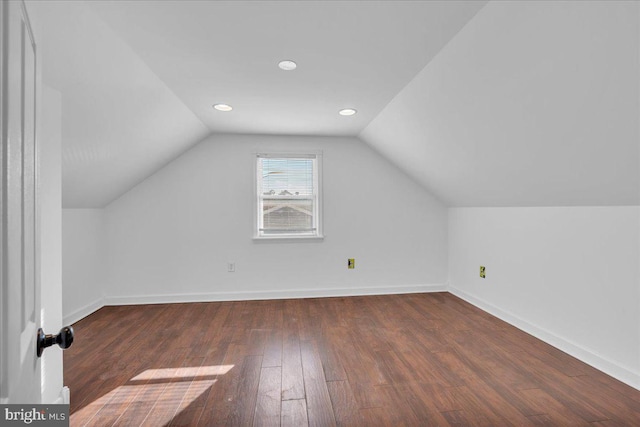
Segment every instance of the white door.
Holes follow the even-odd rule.
[[[36,354],[36,332],[40,319],[40,301],[38,253],[39,249],[37,173],[38,165],[35,130],[36,126],[36,47],[23,1],[4,1],[0,2],[0,44],[2,48],[0,74],[1,107],[0,118],[0,129],[2,137],[0,184],[0,229],[2,240],[0,251],[0,402],[5,403],[40,403],[40,364]]]

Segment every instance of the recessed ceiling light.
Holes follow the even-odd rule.
[[[286,71],[291,71],[296,69],[297,68],[297,64],[293,61],[289,60],[283,60],[278,63],[279,68]]]
[[[219,111],[227,112],[233,110],[233,107],[229,105],[225,104],[216,104],[212,107],[215,109]]]
[[[350,108],[346,108],[339,111],[339,114],[343,116],[349,116],[353,115],[357,113],[357,110]]]

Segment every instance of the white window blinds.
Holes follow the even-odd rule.
[[[278,155],[258,154],[257,159],[257,233],[258,237],[279,236],[319,236],[318,227],[318,155]]]

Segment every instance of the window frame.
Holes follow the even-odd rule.
[[[273,150],[268,150],[253,153],[253,191],[254,195],[253,200],[253,241],[303,241],[305,240],[316,241],[324,239],[323,225],[323,216],[322,167],[322,151],[308,150],[302,150],[293,152],[289,151],[284,152]],[[314,159],[314,202],[313,223],[316,232],[308,233],[297,233],[265,234],[260,230],[263,218],[262,213],[262,204],[263,196],[259,190],[260,180],[259,182],[260,158],[309,158]]]

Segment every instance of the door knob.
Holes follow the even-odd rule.
[[[37,332],[37,356],[40,358],[44,349],[53,345],[54,343],[59,345],[63,349],[67,349],[72,345],[74,337],[74,332],[72,326],[66,326],[61,329],[57,335],[53,335],[49,334],[45,335],[43,330],[40,327]]]

